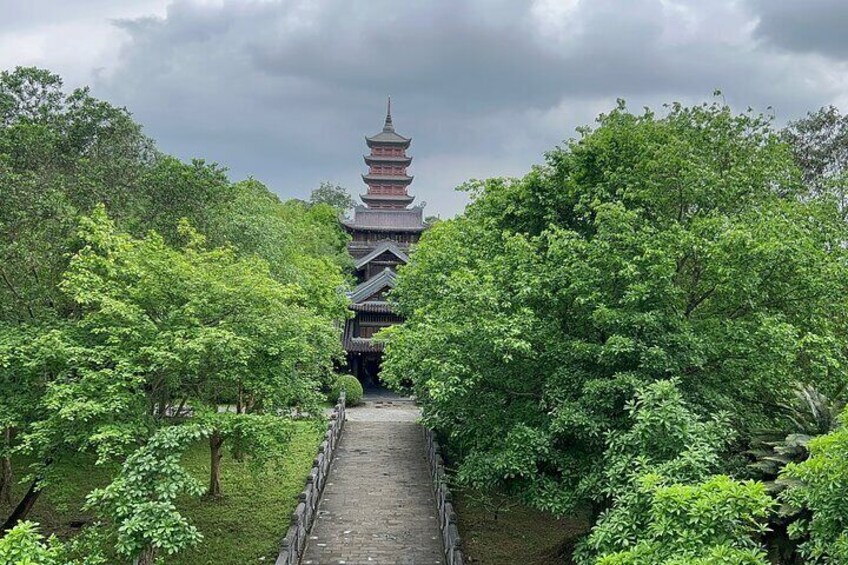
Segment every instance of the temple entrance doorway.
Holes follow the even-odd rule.
[[[381,358],[381,354],[365,354],[362,358],[362,373],[359,378],[363,386],[366,390],[371,389],[383,388],[380,380]]]
[[[348,359],[348,365],[351,373],[359,380],[366,392],[384,388],[380,378],[382,353],[370,352],[368,353],[359,353],[351,354]]]

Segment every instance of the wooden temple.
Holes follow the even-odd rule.
[[[407,263],[410,246],[417,242],[425,228],[423,217],[423,206],[410,206],[414,199],[408,192],[413,177],[406,173],[413,158],[405,154],[412,140],[395,132],[391,114],[391,100],[389,99],[386,118],[382,131],[365,139],[370,152],[363,157],[369,171],[361,177],[368,188],[360,197],[363,203],[354,208],[352,219],[343,219],[342,224],[352,238],[347,247],[354,260],[358,285],[350,292],[351,306],[355,316],[346,322],[343,339],[350,371],[366,386],[378,386],[382,345],[372,339],[374,334],[382,328],[403,321],[400,317],[393,313],[387,300],[387,292],[394,286],[397,266]]]

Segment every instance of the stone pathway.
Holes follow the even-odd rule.
[[[347,422],[331,466],[328,481],[318,508],[317,518],[309,538],[302,565],[434,565],[443,563],[442,545],[435,501],[432,492],[421,428],[416,422],[419,412],[411,401],[390,396],[366,396],[365,406],[347,408]]]

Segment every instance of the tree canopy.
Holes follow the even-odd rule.
[[[586,501],[603,504],[605,437],[629,426],[625,406],[644,385],[674,377],[684,398],[699,415],[727,413],[732,427],[744,434],[781,418],[777,407],[798,383],[812,383],[824,391],[837,391],[845,379],[845,226],[832,200],[809,197],[789,148],[767,118],[752,113],[738,114],[719,104],[667,107],[662,114],[630,112],[622,103],[575,139],[547,153],[546,162],[521,179],[493,179],[467,184],[473,201],[462,216],[436,223],[422,239],[392,294],[407,323],[388,330],[384,378],[398,387],[412,388],[423,403],[425,421],[444,435],[457,460],[459,480],[476,486],[508,489],[541,508],[563,513]]]
[[[94,98],[86,88],[66,93],[58,76],[34,67],[0,73],[0,227],[0,459],[0,499],[13,504],[2,529],[31,555],[67,557],[68,546],[39,539],[25,519],[42,490],[63,485],[55,463],[70,453],[88,451],[119,469],[112,484],[90,494],[88,506],[102,518],[102,532],[123,556],[146,564],[198,541],[200,533],[179,514],[177,494],[222,493],[218,465],[227,445],[234,457],[261,462],[283,453],[291,435],[293,417],[321,416],[319,388],[326,383],[341,352],[338,328],[347,315],[345,239],[334,204],[282,201],[254,178],[232,183],[225,168],[199,159],[185,162],[160,152],[127,111]],[[180,456],[188,443],[209,440],[210,476],[208,489],[200,489],[181,467]],[[19,473],[27,475],[31,487],[20,501],[11,501],[9,486]],[[26,454],[33,463],[29,469],[12,469],[13,454]],[[18,551],[4,540],[1,552]]]

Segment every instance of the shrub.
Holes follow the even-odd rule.
[[[767,494],[763,483],[751,481],[737,482],[728,477],[717,475],[702,483],[692,485],[676,484],[658,487],[654,482],[660,477],[645,476],[642,487],[650,499],[647,526],[634,546],[619,552],[606,554],[596,561],[597,565],[716,565],[720,564],[747,565],[767,565],[766,555],[756,538],[764,533],[766,520],[772,509],[773,501]]]
[[[328,396],[329,400],[334,403],[338,402],[341,392],[344,391],[346,396],[346,405],[353,406],[360,403],[364,394],[362,386],[356,377],[349,375],[339,375],[335,381]]]
[[[0,537],[0,563],[7,564],[21,564],[58,565],[61,546],[54,537],[46,539],[38,532],[38,524],[25,521],[18,524],[7,532],[5,536]]]
[[[735,481],[726,476],[713,474],[722,466],[722,450],[733,434],[721,414],[708,420],[698,416],[684,400],[675,380],[657,382],[642,388],[627,408],[632,424],[629,430],[608,434],[605,461],[606,470],[604,491],[611,503],[610,508],[601,514],[591,532],[574,556],[576,562],[582,565],[706,565],[711,564],[744,565],[766,565],[765,554],[757,539],[765,530],[765,524],[773,504],[762,483]]]
[[[814,438],[809,443],[810,457],[802,463],[789,463],[780,478],[795,485],[782,493],[781,499],[788,505],[808,511],[810,517],[794,522],[790,527],[789,533],[795,539],[802,540],[799,550],[809,564],[830,563],[848,563],[848,499],[844,495],[848,486],[848,410],[841,415],[842,426],[828,434]]]

